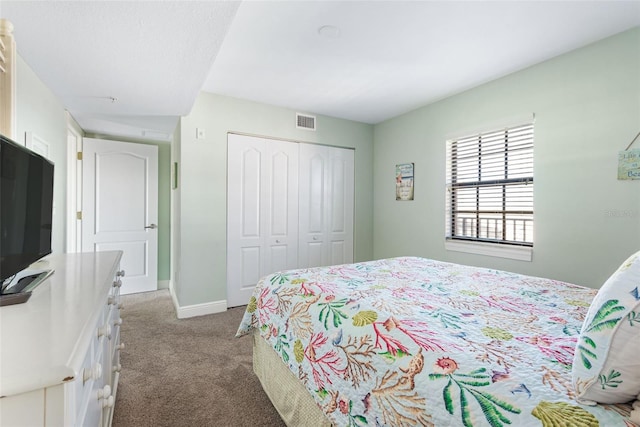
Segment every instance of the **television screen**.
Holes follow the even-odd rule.
[[[54,165],[45,158],[0,135],[0,284],[51,252],[53,193],[53,179]]]

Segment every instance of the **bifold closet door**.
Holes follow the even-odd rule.
[[[354,150],[308,144],[300,144],[300,162],[299,233],[299,255],[298,268],[304,268],[349,263],[353,263],[354,209]]]
[[[247,304],[258,281],[262,276],[277,271],[296,268],[298,263],[298,144],[294,143],[242,135],[228,134],[227,230],[227,305],[230,307]]]

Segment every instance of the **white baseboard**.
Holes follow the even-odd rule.
[[[180,306],[172,285],[170,288],[170,292],[178,319],[182,319],[199,316],[224,312],[227,310],[227,301],[225,300],[209,302],[209,303],[196,304],[187,306]]]
[[[177,317],[181,319],[205,315],[224,312],[227,310],[227,303],[225,299],[221,301],[217,301],[206,303],[198,304],[176,308]]]

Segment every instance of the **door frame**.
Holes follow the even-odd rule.
[[[65,251],[68,253],[82,252],[82,194],[83,188],[82,175],[83,171],[82,166],[83,138],[87,137],[85,133],[68,111],[66,111],[67,125],[67,151],[66,155],[67,161],[66,175],[67,181],[66,206],[65,205],[66,228]],[[124,138],[117,141],[121,142],[138,143],[142,142],[128,141]],[[160,246],[158,246],[157,256],[158,264],[160,260]],[[158,289],[165,288],[160,284],[163,282],[158,279]],[[107,136],[101,136],[99,139],[112,140]],[[171,288],[171,281],[169,281],[169,288]],[[161,148],[158,146],[158,153]],[[169,252],[173,255],[173,250]]]
[[[82,163],[78,157],[78,153],[82,153],[82,140],[84,133],[77,123],[70,114],[66,111],[67,119],[67,187],[66,216],[67,220],[66,247],[66,253],[73,253],[81,251],[82,224],[80,214],[82,207]]]

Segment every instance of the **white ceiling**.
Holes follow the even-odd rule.
[[[200,90],[287,107],[295,110],[372,123],[379,122],[628,29],[640,25],[640,1],[260,1],[149,1],[1,1],[0,14],[15,24],[15,36],[20,55],[88,132],[154,139],[169,139],[178,117],[189,112]],[[321,26],[334,26],[329,38],[318,33]]]
[[[86,131],[141,138],[165,140],[171,137],[179,116],[188,114],[211,68],[240,2],[210,1],[10,1],[2,0],[0,4],[0,15],[13,23],[15,40],[19,54],[41,79],[55,94]]]

